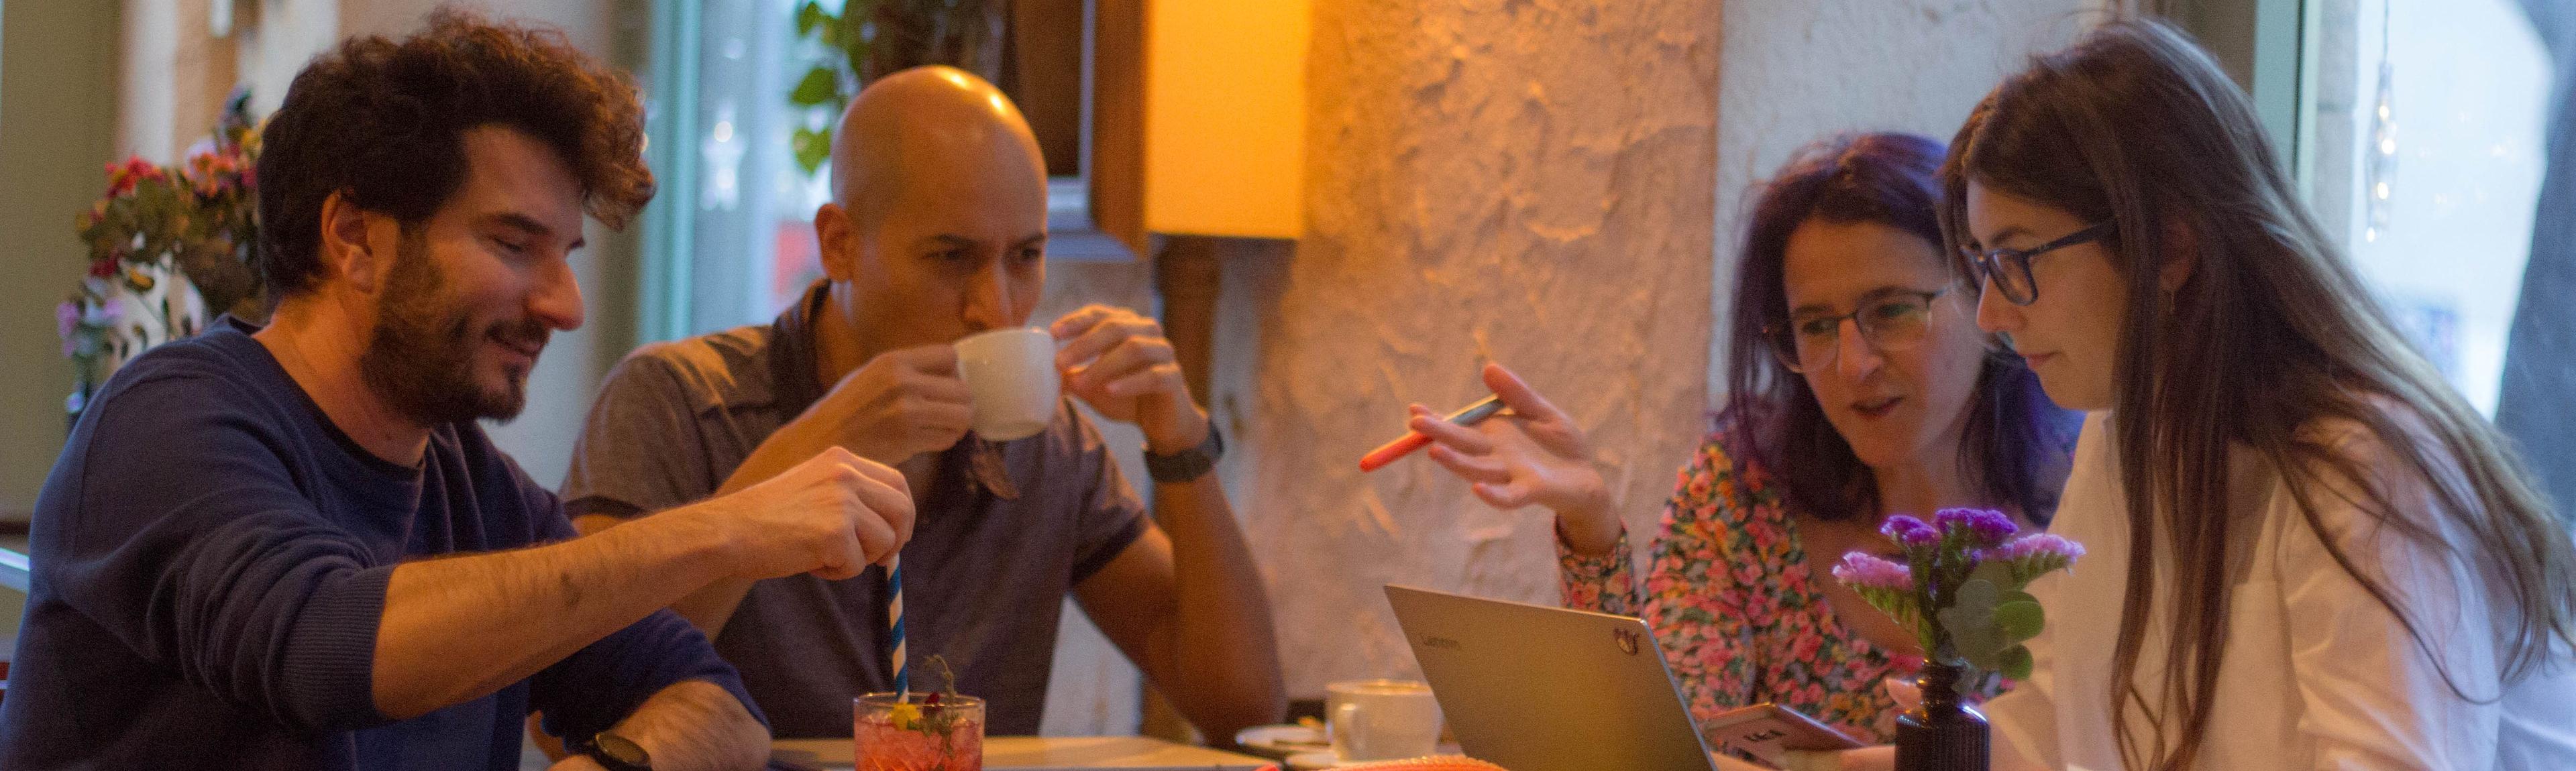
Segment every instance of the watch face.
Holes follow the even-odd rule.
[[[594,737],[592,755],[614,771],[645,771],[649,769],[649,756],[640,746],[625,738],[612,733],[602,732]]]

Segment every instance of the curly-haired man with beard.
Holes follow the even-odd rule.
[[[277,300],[267,327],[227,318],[199,337],[162,346],[124,366],[86,410],[39,498],[32,538],[36,575],[9,695],[0,708],[0,768],[517,769],[523,717],[542,709],[548,729],[582,751],[557,769],[744,769],[764,763],[769,734],[736,673],[685,620],[659,609],[712,583],[800,574],[847,577],[892,554],[910,535],[913,507],[896,472],[841,450],[822,451],[768,482],[592,536],[576,538],[559,501],[492,444],[476,421],[511,418],[523,407],[527,377],[551,332],[579,326],[583,304],[566,256],[581,246],[584,211],[615,227],[652,196],[633,86],[548,32],[443,11],[411,39],[353,39],[305,68],[270,124],[257,173],[265,240],[260,266]]]

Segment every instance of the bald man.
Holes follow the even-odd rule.
[[[1284,706],[1270,609],[1240,530],[1210,466],[1222,444],[1190,394],[1159,324],[1126,308],[1087,306],[1051,323],[1067,394],[1042,434],[1000,443],[975,436],[952,342],[979,331],[1027,326],[1045,283],[1045,165],[1019,111],[996,88],[956,68],[924,67],[891,74],[864,90],[842,118],[833,153],[834,199],[815,213],[825,278],[773,323],[644,347],[610,374],[577,450],[562,498],[588,531],[756,484],[831,446],[897,467],[910,485],[918,513],[913,539],[902,549],[908,647],[917,691],[942,685],[918,663],[936,653],[956,672],[958,691],[988,700],[988,734],[1035,734],[1039,728],[1062,601],[1068,594],[1206,736],[1227,740],[1240,728],[1280,720]],[[849,581],[809,577],[715,584],[672,607],[710,634],[782,737],[850,737],[853,695],[891,689],[884,570],[876,567]],[[1152,520],[1074,398],[1146,435],[1156,517]]]

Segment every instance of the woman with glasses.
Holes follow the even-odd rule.
[[[1766,700],[1791,707],[1861,738],[1892,736],[1895,703],[1882,681],[1909,679],[1921,662],[1912,635],[1830,577],[1829,568],[1846,549],[1887,550],[1877,531],[1884,516],[1960,506],[1994,507],[2015,514],[2026,527],[2048,521],[2076,421],[2047,404],[2030,372],[1974,326],[1974,294],[1938,248],[1937,142],[1911,134],[1873,134],[1829,140],[1805,149],[1764,186],[1751,216],[1735,292],[1726,405],[1668,501],[1642,588],[1630,575],[1629,538],[1577,424],[1498,364],[1487,367],[1484,378],[1511,411],[1474,429],[1456,427],[1416,404],[1410,426],[1436,440],[1429,454],[1496,508],[1543,505],[1556,512],[1566,600],[1570,606],[1646,617],[1699,718]]]
[[[1989,705],[2000,768],[2177,769],[2576,769],[2576,550],[2502,437],[2419,358],[2300,203],[2249,103],[2204,51],[2155,22],[2118,22],[2008,79],[1970,115],[1943,170],[1946,233],[1984,280],[1979,322],[2008,336],[2059,405],[2090,411],[2053,530],[2091,548],[2080,570],[2032,586],[2048,613],[2032,680]],[[1885,764],[1885,756],[1837,758],[1850,767]]]

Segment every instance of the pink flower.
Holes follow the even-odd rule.
[[[1743,523],[1744,530],[1756,546],[1765,547],[1778,543],[1782,538],[1782,532],[1775,526],[1770,523],[1758,518]]]
[[[1823,642],[1822,636],[1817,634],[1799,635],[1792,643],[1792,653],[1794,660],[1804,662],[1813,661]]]
[[[242,159],[233,153],[206,152],[191,156],[182,175],[188,182],[192,190],[201,200],[212,200],[239,189],[243,168]]]
[[[1832,575],[1838,580],[1857,589],[1882,589],[1894,591],[1913,591],[1914,584],[1910,568],[1906,565],[1858,551],[1845,553],[1842,560],[1831,569]]]
[[[2055,534],[2038,533],[2013,540],[1996,548],[1981,551],[1976,555],[1980,560],[1999,559],[2010,560],[2040,557],[2061,559],[2070,564],[2086,553],[2085,548],[2079,543]]]
[[[2018,538],[1995,548],[1978,550],[1971,555],[1980,562],[1999,561],[2007,564],[2015,582],[2026,582],[2049,572],[2070,567],[2080,557],[2086,553],[2084,547],[2079,543],[2055,534],[2041,533]]]
[[[106,168],[110,184],[106,196],[112,198],[131,193],[140,182],[167,179],[161,168],[137,155],[132,155],[123,161],[108,164]]]

